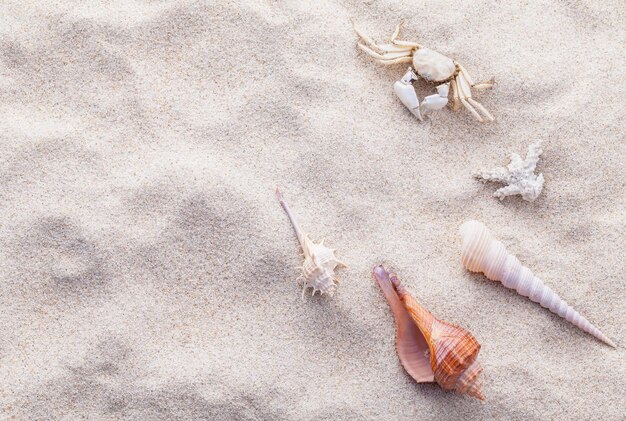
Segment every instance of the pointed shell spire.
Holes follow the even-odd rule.
[[[304,262],[301,268],[303,272],[298,279],[302,279],[303,287],[303,295],[308,288],[312,288],[312,296],[317,290],[322,294],[333,295],[336,289],[338,281],[337,277],[334,272],[338,266],[347,267],[345,263],[339,260],[335,255],[335,250],[328,248],[323,244],[324,240],[318,243],[314,243],[302,230],[295,216],[285,201],[282,194],[277,187],[276,194],[281,205],[287,214],[296,234],[304,254]]]
[[[488,279],[501,282],[505,287],[516,290],[519,294],[525,296],[575,325],[579,328],[611,346],[615,347],[614,343],[599,330],[564,301],[549,287],[544,284],[542,280],[535,276],[531,270],[522,265],[514,255],[508,253],[504,245],[499,241],[494,239],[484,224],[477,221],[471,220],[464,223],[460,228],[459,232],[463,239],[461,259],[464,266],[471,272],[483,272]]]
[[[471,333],[460,327],[437,319],[408,293],[397,277],[380,265],[374,268],[373,274],[392,309],[396,323],[396,342],[397,352],[404,369],[418,382],[429,382],[436,381],[444,390],[451,390],[483,400],[481,374],[483,369],[476,360],[481,347]]]

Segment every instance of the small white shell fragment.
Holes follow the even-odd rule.
[[[541,146],[541,140],[529,146],[527,155],[525,161],[516,153],[511,153],[511,162],[506,168],[502,167],[498,167],[488,171],[482,171],[476,174],[475,177],[483,180],[503,183],[508,185],[497,190],[493,196],[502,200],[505,196],[521,195],[524,200],[532,202],[538,197],[542,190],[544,182],[543,174],[535,175],[535,169],[542,151]]]
[[[456,67],[452,59],[428,48],[422,48],[417,50],[416,50],[413,56],[413,65],[419,75],[429,81],[437,82],[444,81],[452,77],[456,71]]]

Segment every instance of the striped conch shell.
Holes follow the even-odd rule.
[[[508,253],[504,245],[499,241],[494,239],[483,223],[471,220],[464,223],[460,228],[459,232],[463,239],[461,260],[464,266],[472,272],[482,272],[490,280],[499,281],[507,288],[514,289],[519,293],[562,317],[579,328],[611,346],[616,347],[613,342],[557,295],[551,288],[547,286],[527,268],[513,255]]]
[[[483,401],[481,372],[484,370],[476,360],[481,347],[472,334],[460,327],[437,319],[408,293],[397,277],[381,265],[374,268],[373,274],[392,310],[396,324],[396,348],[401,363],[410,376],[419,383],[436,381],[444,390],[454,390],[461,394],[475,397]]]
[[[323,238],[320,243],[315,243],[301,229],[294,215],[284,200],[283,195],[277,187],[276,194],[281,205],[287,214],[294,229],[304,254],[304,262],[301,268],[302,273],[297,280],[302,280],[303,288],[303,296],[308,288],[312,288],[312,296],[319,290],[321,295],[326,294],[332,296],[337,288],[338,280],[334,272],[338,266],[347,267],[345,263],[339,260],[335,255],[335,250],[325,247]]]

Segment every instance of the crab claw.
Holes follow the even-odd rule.
[[[420,107],[421,114],[424,115],[432,111],[438,110],[445,107],[448,103],[449,83],[446,83],[438,86],[437,87],[438,94],[436,94],[425,97]]]
[[[417,80],[417,76],[410,66],[404,76],[394,84],[394,91],[403,104],[418,118],[422,121],[424,120],[420,111],[420,106],[416,91],[411,83]]]

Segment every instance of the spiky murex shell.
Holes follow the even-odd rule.
[[[322,295],[325,294],[333,295],[337,286],[338,280],[334,272],[336,267],[344,264],[335,256],[335,250],[329,248],[323,245],[323,240],[319,243],[314,243],[306,233],[304,239],[304,261],[302,268],[303,289],[305,290],[309,288],[313,288],[313,295],[318,290]]]

